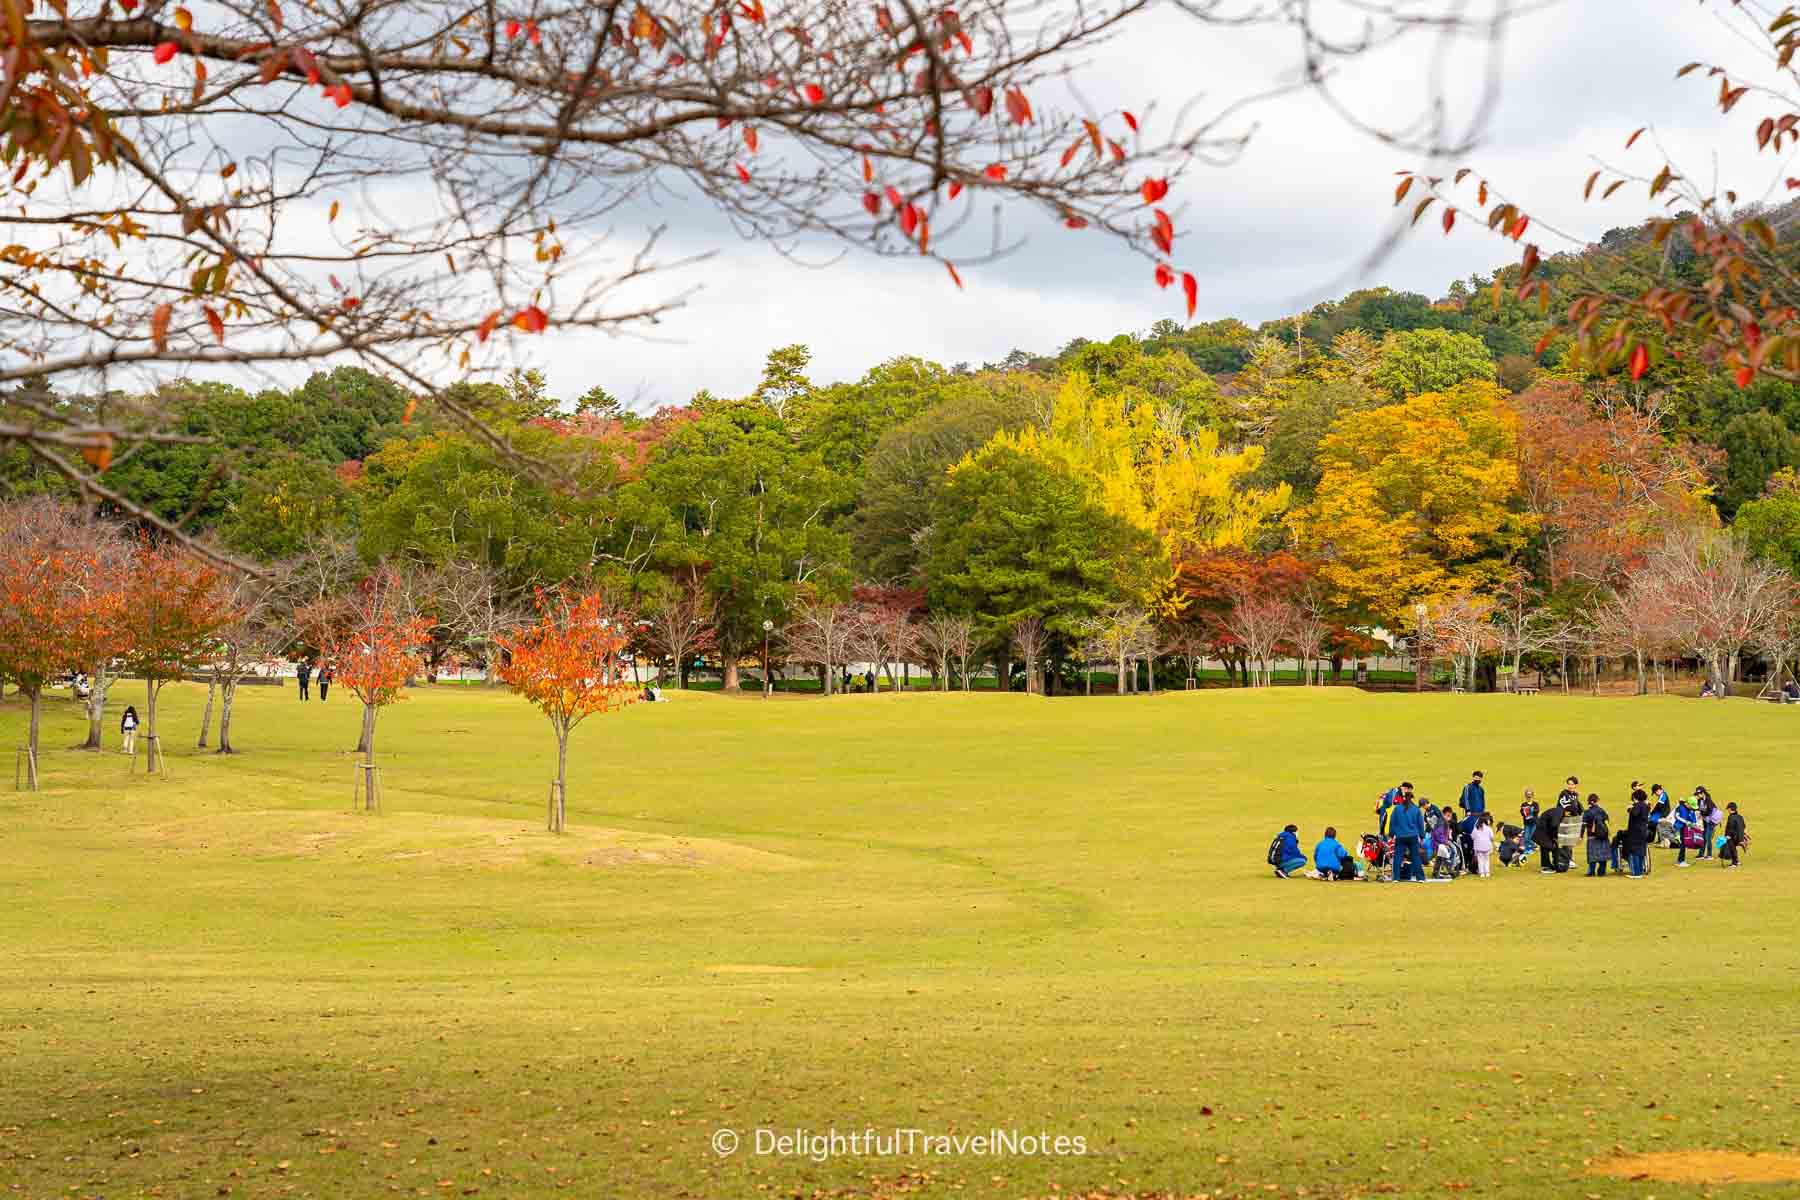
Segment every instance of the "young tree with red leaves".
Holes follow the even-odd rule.
[[[355,585],[351,597],[323,597],[297,612],[296,625],[319,647],[321,667],[332,671],[336,684],[351,691],[364,706],[357,750],[372,762],[375,729],[379,710],[402,699],[406,682],[418,667],[423,650],[430,644],[432,621],[418,613],[405,580],[386,568]]]
[[[126,671],[141,675],[146,683],[145,741],[159,747],[157,719],[159,693],[166,683],[183,678],[187,670],[215,647],[215,635],[239,615],[218,568],[189,554],[184,547],[166,544],[141,546],[129,565],[124,591],[122,619],[127,633]],[[157,769],[157,755],[151,753],[150,770]]]
[[[633,628],[601,592],[539,596],[539,621],[500,640],[507,661],[500,667],[501,680],[547,715],[557,738],[558,773],[548,812],[548,830],[559,833],[565,829],[567,752],[569,733],[588,716],[613,711],[634,702],[639,692],[627,673],[622,658]]]
[[[35,787],[43,687],[66,672],[85,669],[97,658],[116,652],[123,644],[123,591],[115,571],[117,561],[98,544],[97,528],[72,509],[43,497],[0,507],[0,678],[8,679],[29,699],[31,707],[27,745],[31,758],[30,779]]]

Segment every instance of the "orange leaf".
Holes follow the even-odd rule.
[[[1735,376],[1736,385],[1741,389],[1747,389],[1755,379],[1755,370],[1748,366],[1737,369]]]
[[[1454,208],[1446,208],[1442,216],[1442,228],[1447,235],[1452,229],[1455,221],[1456,211]]]
[[[743,139],[751,154],[758,151],[758,135],[756,130],[753,126],[747,125],[743,128]]]
[[[929,223],[927,217],[921,214],[918,221],[918,241],[921,255],[927,253],[929,241]]]
[[[1023,91],[1017,88],[1009,88],[1004,95],[1008,114],[1014,123],[1022,125],[1033,122],[1033,114],[1030,104]]]
[[[179,49],[177,43],[170,41],[166,41],[157,45],[153,52],[154,61],[159,64],[166,64],[176,55]]]
[[[1102,138],[1098,125],[1090,120],[1084,120],[1083,125],[1087,133],[1096,156],[1102,154]]]
[[[418,402],[416,398],[410,398],[405,407],[402,418],[402,425],[409,424],[416,410]]]
[[[203,311],[206,319],[218,343],[223,344],[225,328],[223,321],[219,313],[210,307],[205,307]]]
[[[862,165],[863,179],[865,183],[872,182],[873,176],[872,162],[866,154],[862,159]]]
[[[155,349],[159,352],[165,350],[168,330],[172,316],[172,304],[164,303],[157,306],[153,311],[151,321],[151,334]]]
[[[498,309],[487,315],[477,328],[477,335],[478,341],[483,343],[489,338],[501,318],[502,314]]]
[[[1125,161],[1127,154],[1124,148],[1118,143],[1109,139],[1107,145],[1115,161],[1121,163]]]
[[[1644,344],[1638,343],[1632,350],[1629,357],[1629,371],[1631,379],[1635,381],[1641,379],[1646,372],[1649,364],[1647,348]]]
[[[1629,150],[1640,137],[1647,127],[1640,127],[1630,135],[1625,144],[1625,149]]]
[[[193,23],[192,13],[185,7],[177,7],[174,12],[174,22],[177,28],[185,32],[191,30]]]
[[[885,190],[886,197],[891,206],[897,210],[901,208],[905,203],[901,195],[896,188],[890,185]]]
[[[1197,304],[1197,281],[1194,275],[1184,272],[1181,277],[1182,284],[1186,300],[1187,315],[1190,320],[1193,318]]]
[[[533,305],[516,313],[513,319],[514,326],[523,332],[532,333],[541,333],[547,326],[547,315],[537,305]]]
[[[348,106],[352,101],[352,92],[350,86],[346,83],[340,83],[327,90],[327,95],[334,100],[337,107],[341,109]]]
[[[963,282],[954,264],[947,262],[945,264],[948,273],[959,290],[963,288]]]

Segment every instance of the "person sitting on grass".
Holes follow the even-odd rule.
[[[1270,860],[1278,877],[1287,878],[1306,867],[1306,859],[1300,849],[1297,836],[1297,826],[1289,823],[1276,838],[1270,852]]]
[[[1313,853],[1314,864],[1319,874],[1327,880],[1353,880],[1357,878],[1354,859],[1348,850],[1338,839],[1335,827],[1326,827],[1322,840],[1318,842]]]
[[[1524,828],[1510,825],[1502,828],[1503,838],[1496,851],[1498,858],[1502,865],[1509,866],[1519,865],[1527,852],[1523,839],[1530,831]]]

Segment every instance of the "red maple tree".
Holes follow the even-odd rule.
[[[144,543],[130,561],[124,580],[121,620],[126,634],[126,669],[145,678],[147,693],[145,739],[155,745],[159,693],[166,683],[183,678],[188,669],[216,647],[216,634],[238,616],[219,569],[176,545]],[[155,770],[157,759],[153,753],[150,770]]]
[[[421,651],[430,644],[432,623],[416,611],[399,576],[385,568],[359,583],[348,598],[329,597],[308,605],[295,615],[298,626],[320,647],[320,669],[330,671],[335,682],[355,695],[364,707],[361,730],[356,750],[373,760],[373,742],[378,710],[402,699],[404,686],[419,664]]]
[[[539,621],[500,642],[506,661],[498,668],[501,679],[513,690],[538,707],[551,721],[558,745],[558,777],[549,805],[547,828],[556,833],[565,828],[567,747],[571,731],[590,715],[619,709],[637,699],[637,686],[628,676],[623,657],[635,624],[599,591],[539,595]]]

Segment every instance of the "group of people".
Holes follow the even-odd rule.
[[[296,675],[300,700],[305,701],[309,699],[309,683],[314,680],[314,672],[312,664],[306,660],[297,664]],[[318,699],[325,703],[334,675],[330,665],[322,665],[316,675]]]
[[[1373,879],[1386,866],[1395,882],[1424,882],[1428,860],[1433,879],[1453,878],[1467,868],[1478,877],[1490,877],[1494,859],[1507,866],[1521,866],[1535,844],[1542,874],[1564,873],[1572,869],[1575,844],[1585,844],[1588,876],[1604,876],[1609,866],[1617,877],[1642,878],[1650,872],[1650,849],[1664,839],[1677,850],[1676,867],[1688,867],[1690,850],[1697,861],[1718,856],[1727,868],[1738,868],[1749,841],[1745,819],[1734,801],[1721,809],[1703,785],[1678,802],[1658,783],[1646,789],[1633,779],[1626,817],[1617,824],[1592,791],[1582,800],[1578,777],[1570,776],[1553,804],[1540,808],[1532,789],[1525,788],[1518,825],[1498,824],[1488,809],[1483,772],[1474,771],[1456,806],[1440,806],[1414,796],[1412,783],[1405,781],[1381,794],[1376,811],[1380,833],[1363,837],[1359,853],[1342,844],[1335,827],[1327,827],[1308,858],[1300,844],[1298,826],[1289,823],[1269,846],[1268,861],[1283,879],[1302,873],[1328,880]]]

